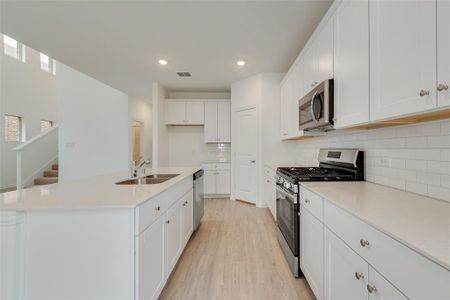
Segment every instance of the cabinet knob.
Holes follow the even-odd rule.
[[[355,272],[355,276],[357,280],[361,280],[359,279],[364,278],[364,274],[360,272]]]
[[[270,183],[270,180],[266,180],[267,183]]]
[[[419,94],[421,97],[426,96],[430,94],[430,92],[431,91],[422,89]]]
[[[306,199],[305,198],[305,203],[310,203],[310,200]]]
[[[166,220],[166,224],[169,224],[170,222],[170,220]]]
[[[360,239],[360,243],[362,247],[370,246],[368,245],[370,244],[368,240],[362,239]]]
[[[439,91],[448,90],[449,86],[445,84],[441,84],[443,83],[439,84],[438,83],[437,90]]]
[[[156,207],[155,208],[156,211],[160,211],[160,206],[158,206]]]
[[[369,293],[372,293],[377,291],[376,287],[373,285],[371,285],[367,284],[367,289]]]

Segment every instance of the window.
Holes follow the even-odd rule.
[[[41,70],[51,73],[55,75],[56,73],[56,63],[54,59],[52,59],[48,56],[43,53],[40,53],[40,66]]]
[[[6,35],[3,35],[4,54],[16,59],[20,60],[25,63],[25,46],[14,39]]]
[[[4,121],[5,131],[5,141],[8,142],[18,142],[23,141],[22,128],[22,118],[17,116],[9,115],[5,115]]]
[[[49,129],[53,126],[53,121],[45,120],[41,120],[40,122],[41,132],[42,132]]]

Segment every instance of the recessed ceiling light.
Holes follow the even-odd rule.
[[[157,61],[159,62],[158,63],[161,65],[167,65],[168,64],[167,60],[161,59]]]
[[[241,67],[245,65],[246,64],[245,61],[241,60],[239,62],[238,60],[236,64]]]

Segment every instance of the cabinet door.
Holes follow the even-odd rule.
[[[216,143],[218,139],[218,104],[215,102],[207,102],[203,105],[205,105],[205,118],[204,123],[205,121],[204,132],[204,137],[205,143]]]
[[[179,200],[169,209],[166,215],[166,256],[167,260],[166,269],[166,276],[169,276],[175,265],[181,253],[181,205],[182,201]]]
[[[206,195],[212,194],[216,194],[216,171],[204,171],[204,194],[208,194]]]
[[[389,282],[375,270],[369,266],[369,283],[367,287],[369,291],[369,300],[406,300],[408,299]]]
[[[164,241],[164,224],[165,218],[161,217],[152,225],[137,237],[137,258],[136,265],[138,277],[136,281],[136,290],[138,294],[136,298],[140,300],[155,299],[163,287],[165,276],[165,264]]]
[[[325,229],[325,289],[325,299],[329,300],[333,299],[338,300],[346,299],[347,300],[355,300],[368,299],[367,281],[368,277],[368,264],[358,255],[333,233],[327,229]]]
[[[289,101],[290,87],[288,78],[287,78],[281,83],[280,90],[280,129],[281,139],[286,139],[288,136],[288,121],[286,117],[289,113]]]
[[[314,88],[319,82],[317,77],[318,71],[318,66],[316,56],[317,58],[317,40],[314,40],[310,47],[306,52],[304,58],[304,93],[306,94]]]
[[[186,103],[182,101],[167,101],[165,107],[165,123],[175,125],[186,124],[187,120],[186,119]]]
[[[323,290],[323,275],[324,253],[324,225],[302,206],[301,209],[301,227],[300,225],[301,234],[300,238],[301,240],[301,268],[307,280],[317,299],[323,299],[324,295]]]
[[[371,120],[376,120],[418,112],[436,107],[436,1],[369,1],[370,55],[370,114]]]
[[[269,174],[265,176],[264,187],[264,194],[266,202],[269,208],[274,219],[276,220],[276,184],[273,178],[273,175],[272,178]]]
[[[218,142],[223,143],[230,143],[231,141],[231,103],[229,102],[219,102],[217,105],[217,132]]]
[[[335,109],[335,127],[340,128],[367,122],[369,121],[369,35],[368,0],[355,1],[347,0],[342,3],[335,13],[335,30],[334,65]]]
[[[298,106],[298,100],[299,100],[305,95],[304,90],[304,60],[300,59],[295,66],[293,66],[293,88],[293,99],[292,99]]]
[[[321,82],[325,80],[333,78],[333,50],[334,38],[333,40],[334,33],[333,31],[334,23],[331,19],[324,27],[320,33],[317,38],[316,55],[315,59],[317,66],[317,77],[316,81]]]
[[[442,107],[450,105],[450,1],[446,0],[437,0],[437,34],[438,56],[438,81],[437,79],[438,87],[438,106]]]
[[[200,101],[187,101],[186,104],[186,118],[187,122],[186,123],[190,125],[203,125],[204,123],[204,102]]]
[[[230,171],[228,170],[220,170],[216,172],[216,193],[219,194],[230,194]]]
[[[184,248],[189,240],[191,235],[192,235],[193,229],[193,190],[191,190],[183,197],[182,202],[182,231],[181,229],[182,235],[182,248]]]

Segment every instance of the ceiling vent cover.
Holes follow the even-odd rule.
[[[179,77],[191,77],[191,73],[189,72],[176,72]]]

